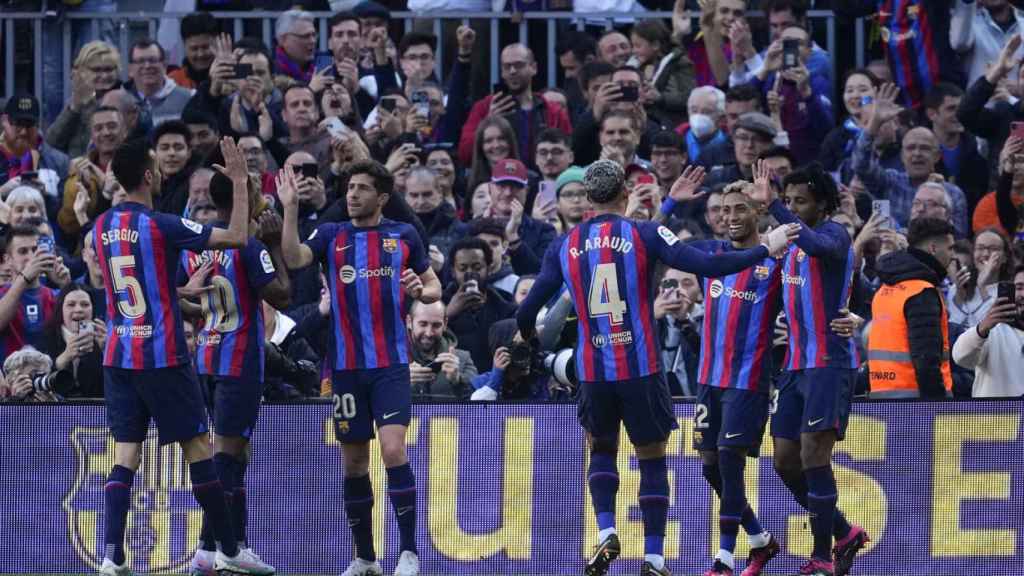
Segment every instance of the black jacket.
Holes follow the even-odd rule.
[[[994,174],[998,169],[998,161],[1002,148],[1009,136],[1012,122],[1024,120],[1024,100],[1012,106],[1004,102],[997,103],[991,108],[985,108],[996,88],[982,75],[970,87],[961,101],[957,113],[957,117],[967,130],[978,137],[988,140],[989,144],[988,156],[990,165],[989,170]]]
[[[926,398],[945,398],[945,388],[940,368],[944,355],[941,317],[943,313],[941,298],[938,288],[946,274],[944,267],[930,254],[913,248],[902,251],[892,252],[880,258],[877,264],[879,278],[887,285],[895,285],[901,282],[914,279],[927,281],[937,288],[925,290],[907,300],[903,306],[907,325],[910,352],[921,397]],[[871,329],[884,329],[877,324]]]
[[[482,307],[476,310],[466,310],[457,315],[448,319],[448,329],[456,336],[461,348],[469,352],[479,373],[490,371],[493,365],[493,351],[489,345],[489,333],[491,326],[500,320],[511,318],[517,307],[493,288],[489,286],[485,288],[486,300]],[[446,305],[450,302],[459,287],[454,281],[444,292],[442,299]]]

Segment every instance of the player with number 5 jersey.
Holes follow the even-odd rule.
[[[627,198],[624,170],[616,162],[601,160],[589,166],[583,182],[597,215],[573,228],[560,243],[552,246],[546,254],[539,277],[516,315],[522,338],[531,339],[535,331],[536,316],[544,304],[566,283],[579,318],[579,336],[576,351],[576,366],[580,381],[579,416],[591,442],[588,480],[599,529],[597,546],[584,571],[590,576],[603,575],[621,550],[615,528],[615,496],[619,486],[616,464],[619,428],[623,423],[636,450],[641,474],[639,501],[644,524],[645,560],[641,575],[669,575],[662,552],[669,497],[665,451],[666,440],[676,424],[669,392],[661,367],[654,317],[655,273],[658,262],[707,277],[720,276],[742,270],[785,248],[796,227],[780,227],[767,236],[766,244],[712,258],[684,244],[670,230],[654,223],[633,221],[622,217]]]
[[[248,467],[249,442],[256,424],[263,390],[264,340],[263,299],[276,308],[283,309],[289,305],[291,285],[280,251],[280,217],[269,208],[258,216],[261,235],[270,246],[251,236],[244,248],[182,253],[179,283],[189,280],[179,291],[180,295],[198,297],[205,318],[197,335],[197,367],[207,404],[212,411],[215,434],[214,464],[224,489],[240,546],[258,557],[248,545],[246,534],[248,516],[245,477]],[[192,559],[190,570],[193,576],[215,576],[216,545],[211,519],[205,516],[200,536],[201,544]],[[233,206],[231,179],[217,172],[210,181],[209,192],[217,212],[214,229],[224,229]],[[250,194],[258,194],[250,182]]]
[[[94,247],[101,267],[108,305],[107,320],[108,339],[104,355],[104,396],[110,428],[115,441],[115,463],[105,486],[105,556],[99,572],[111,576],[131,575],[123,546],[133,478],[141,460],[141,444],[147,435],[149,420],[155,420],[160,444],[178,442],[187,461],[194,494],[211,523],[218,546],[213,569],[263,575],[272,574],[274,569],[238,546],[233,524],[225,504],[225,494],[212,460],[207,431],[207,413],[186,346],[176,284],[181,251],[245,247],[248,222],[248,177],[244,158],[230,137],[220,142],[226,166],[215,167],[231,179],[233,204],[227,229],[212,229],[185,219],[152,211],[153,196],[159,193],[162,178],[151,146],[145,139],[126,142],[114,154],[112,170],[128,198],[99,217],[95,226]]]

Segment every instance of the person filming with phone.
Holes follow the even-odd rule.
[[[447,328],[446,307],[441,301],[427,304],[414,300],[406,320],[412,345],[411,349],[410,378],[413,394],[438,399],[466,400],[471,392],[470,383],[479,373],[469,352],[458,348],[458,341],[454,334]]]
[[[954,361],[965,368],[974,370],[974,381],[972,397],[1015,397],[1024,396],[1024,380],[1020,376],[1024,368],[1024,266],[1019,265],[1015,271],[1012,282],[999,282],[996,302],[979,324],[964,332],[955,342],[952,351]]]
[[[46,330],[45,352],[54,360],[53,369],[43,383],[47,389],[57,393],[66,398],[102,398],[104,394],[102,367],[102,353],[107,337],[105,322],[94,317],[94,309],[86,286],[78,284],[70,284],[58,293],[55,311]]]

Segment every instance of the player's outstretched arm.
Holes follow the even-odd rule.
[[[267,245],[268,251],[275,274],[274,279],[264,286],[260,291],[261,298],[275,308],[281,310],[289,307],[291,303],[291,283],[281,250],[282,219],[274,210],[268,209],[259,215],[258,219],[260,239]]]
[[[429,304],[440,300],[442,293],[442,286],[440,281],[433,269],[428,267],[424,273],[419,275],[420,280],[423,286],[422,291],[418,299],[425,304]]]
[[[802,250],[813,257],[825,257],[842,258],[846,256],[847,250],[851,244],[849,237],[842,226],[835,223],[827,222],[825,226],[820,227],[817,231],[801,224],[800,231],[795,242]],[[769,205],[769,213],[781,224],[802,223],[781,201],[776,200]]]
[[[216,249],[245,247],[248,237],[249,196],[248,192],[249,178],[245,160],[232,137],[225,136],[221,141],[220,147],[225,160],[225,166],[213,165],[215,169],[231,179],[233,186],[232,210],[228,229],[212,229],[207,245],[208,248]]]
[[[279,198],[282,204],[284,213],[281,237],[281,251],[286,267],[292,270],[306,267],[312,263],[314,259],[312,249],[300,243],[298,232],[298,196],[294,173],[290,170],[282,169],[277,174],[276,181]]]
[[[563,283],[563,276],[559,254],[561,250],[561,242],[553,242],[549,247],[543,261],[541,271],[530,291],[516,313],[516,319],[520,334],[524,340],[529,340],[536,333],[536,317],[541,309],[558,291]]]

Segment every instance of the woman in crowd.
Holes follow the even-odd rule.
[[[89,123],[91,114],[104,94],[120,86],[121,62],[117,48],[105,42],[97,40],[84,44],[71,67],[71,96],[64,108],[46,132],[46,139],[48,144],[66,153],[73,158],[83,155],[87,150],[90,142],[91,132]]]
[[[644,80],[644,86],[641,97],[648,109],[648,114],[661,123],[673,126],[683,123],[687,117],[687,100],[695,85],[695,73],[693,64],[683,48],[672,49],[670,31],[661,20],[651,19],[638,22],[630,33],[633,52]]]
[[[461,169],[458,163],[456,149],[451,145],[428,145],[426,148],[425,157],[422,164],[431,169],[438,175],[436,181],[446,202],[457,209],[462,203],[462,199],[465,195],[465,182],[461,175]]]
[[[507,158],[513,158],[520,159],[519,154],[516,135],[508,121],[501,117],[489,116],[482,121],[478,127],[475,135],[473,160],[470,172],[469,185],[471,189],[475,189],[479,185],[490,180],[492,167],[498,162]]]
[[[978,233],[974,239],[972,264],[960,263],[947,297],[949,322],[966,326],[975,326],[984,318],[996,299],[997,283],[1002,280],[1011,280],[1014,264],[1014,259],[1009,240],[994,228],[988,228]]]
[[[844,81],[842,99],[848,117],[838,126],[832,129],[826,137],[822,145],[819,160],[827,171],[834,172],[840,170],[841,166],[851,155],[857,138],[860,134],[865,122],[869,119],[873,100],[880,85],[879,80],[867,69],[857,69],[849,72]]]
[[[47,353],[53,360],[53,368],[49,377],[50,389],[65,397],[101,398],[104,394],[103,389],[102,356],[106,338],[106,325],[100,320],[95,318],[92,302],[85,286],[73,282],[59,292],[57,302],[58,314],[53,315],[53,321],[47,330]]]
[[[489,216],[491,201],[491,184],[489,180],[481,183],[474,188],[472,193],[464,200],[462,210],[461,216],[464,221],[468,221]]]

